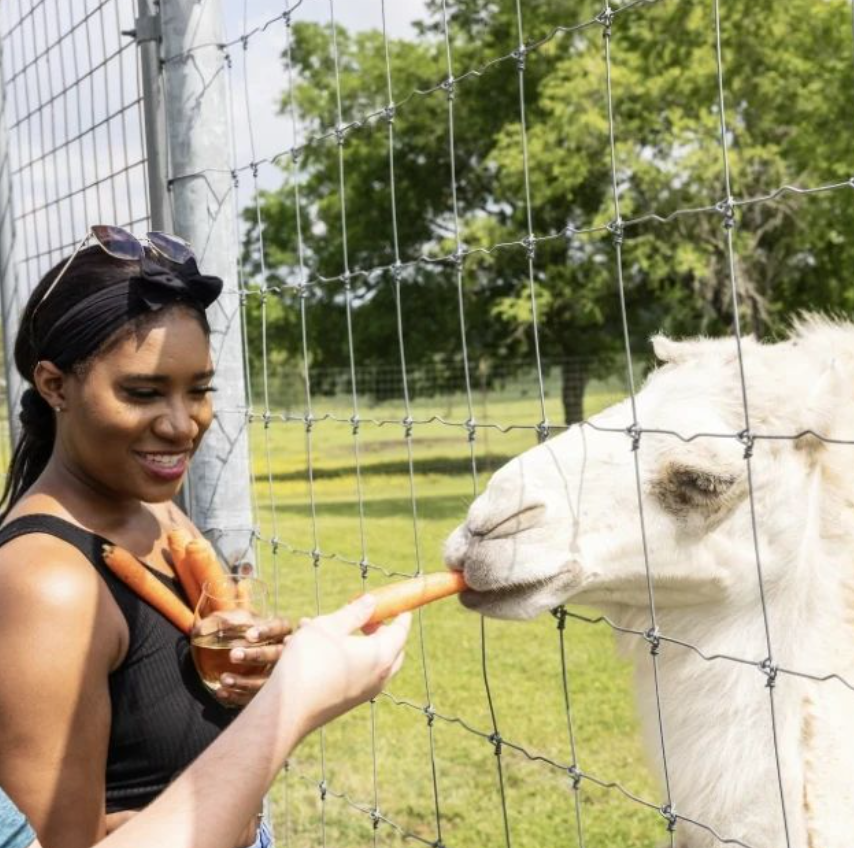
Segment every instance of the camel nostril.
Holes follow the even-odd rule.
[[[539,503],[523,507],[506,516],[497,516],[493,513],[480,516],[481,520],[476,524],[469,518],[469,531],[472,536],[491,539],[499,539],[509,537],[535,526],[539,523],[546,510],[545,504]]]

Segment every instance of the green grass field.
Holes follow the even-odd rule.
[[[374,752],[380,815],[429,844],[440,838],[446,848],[481,848],[506,844],[495,750],[486,735],[493,731],[484,682],[480,618],[449,601],[426,608],[414,627],[404,668],[375,706],[375,743],[372,748],[371,710],[366,705],[303,743],[272,795],[274,821],[281,844],[298,848],[324,845],[339,848],[374,845],[374,829],[367,811],[374,807]],[[463,517],[475,493],[466,430],[437,423],[415,426],[413,435],[415,522],[403,426],[363,423],[359,435],[364,521],[360,526],[353,437],[348,423],[318,420],[311,433],[316,523],[311,519],[304,426],[300,422],[253,426],[253,456],[258,506],[264,538],[276,536],[283,542],[274,558],[270,544],[260,545],[262,575],[274,585],[280,610],[292,617],[333,609],[361,589],[359,562],[365,554],[369,562],[394,572],[440,569],[443,539]],[[564,635],[579,767],[602,780],[614,782],[656,803],[661,797],[644,764],[627,663],[617,656],[609,628],[569,621]],[[546,614],[533,623],[486,621],[486,664],[499,731],[504,740],[566,767],[572,762],[563,691],[558,632],[554,618]],[[578,830],[571,780],[565,771],[503,746],[502,761],[510,842],[516,848],[578,845]],[[580,787],[581,827],[586,848],[635,848],[658,845],[665,836],[664,820],[656,812],[636,804],[615,789],[605,790],[585,780]],[[478,492],[503,461],[536,443],[533,430],[480,430],[476,445]],[[540,420],[539,403],[532,398],[492,400],[474,410],[479,421],[535,425]],[[468,414],[459,397],[414,405],[414,419],[437,413],[461,422]],[[346,398],[317,398],[313,414],[351,415]],[[617,400],[615,392],[593,387],[585,401],[587,415]],[[392,825],[381,821],[376,832],[377,845],[401,845],[405,839]],[[362,418],[402,419],[401,405],[361,408]],[[428,687],[436,717],[431,733],[424,711]],[[551,421],[562,420],[556,400],[546,410]],[[317,568],[307,552],[316,547],[322,554]],[[372,568],[369,585],[388,579]],[[322,804],[319,785],[324,774],[328,791]]]

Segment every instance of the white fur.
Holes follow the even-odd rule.
[[[695,646],[706,655],[724,654],[744,658],[758,665],[703,659],[688,648],[663,642],[658,661],[665,743],[675,810],[753,848],[784,848],[785,842],[772,734],[769,690],[758,664],[768,656],[760,596],[743,444],[733,438],[699,438],[687,441],[648,430],[675,430],[687,438],[696,433],[736,434],[745,428],[738,360],[734,339],[674,341],[658,336],[654,350],[666,363],[652,374],[636,398],[641,435],[638,454],[648,556],[660,633]],[[496,617],[528,618],[567,601],[595,606],[620,625],[645,632],[651,625],[632,440],[622,430],[633,423],[627,400],[514,459],[497,472],[445,546],[448,565],[463,569],[474,592],[464,595],[466,605]],[[854,446],[827,444],[807,436],[798,440],[756,440],[751,464],[759,548],[774,664],[818,676],[836,673],[854,684]],[[849,848],[854,842],[854,693],[836,680],[818,683],[780,672],[774,691],[778,746],[791,848]],[[743,350],[752,433],[794,436],[808,429],[830,438],[854,439],[854,325],[811,317],[800,320],[787,340],[774,344],[745,343]],[[662,774],[652,662],[646,641],[630,634],[619,640],[635,661],[638,700],[649,751]],[[694,484],[673,488],[673,469],[708,471],[726,492],[711,495],[706,507],[696,505]],[[676,830],[678,848],[711,848],[718,843],[710,833],[680,820]],[[692,500],[687,507],[678,500],[686,491]]]

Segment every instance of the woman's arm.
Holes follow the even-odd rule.
[[[89,846],[103,836],[105,767],[110,725],[109,672],[118,661],[122,644],[119,614],[100,577],[86,560],[47,539],[30,536],[5,544],[0,555],[0,667],[5,670],[0,692],[0,784],[27,815],[45,847],[78,848]]]
[[[329,615],[305,621],[289,640],[268,683],[227,730],[150,806],[99,844],[97,848],[152,848],[166,844],[172,848],[231,848],[294,747],[309,732],[379,693],[386,680],[399,669],[410,624],[408,613],[370,637],[349,635],[367,621],[374,606],[373,597],[367,596]]]

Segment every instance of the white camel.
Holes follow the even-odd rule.
[[[677,342],[661,336],[652,341],[661,362],[636,396],[639,436],[635,433],[645,523],[645,559],[631,434],[632,412],[627,400],[510,461],[492,477],[485,492],[471,505],[466,521],[446,541],[446,563],[463,571],[472,590],[463,595],[464,604],[490,617],[525,619],[569,601],[597,607],[619,626],[646,633],[650,627],[646,561],[649,560],[659,634],[696,646],[707,657],[718,655],[747,659],[703,658],[690,648],[662,640],[658,655],[661,709],[673,808],[709,830],[679,818],[675,835],[678,848],[711,848],[721,844],[714,834],[755,848],[851,848],[854,845],[854,692],[835,677],[821,683],[787,671],[798,671],[819,678],[835,674],[854,686],[854,447],[813,438],[754,439],[751,460],[759,559],[761,564],[773,665],[778,668],[775,681],[776,741],[785,803],[785,826],[773,742],[768,680],[775,670],[759,667],[768,656],[744,452],[751,440],[744,431],[742,391],[734,339],[700,339]],[[808,317],[797,324],[787,340],[767,345],[744,340],[743,353],[752,435],[792,435],[812,431],[828,439],[854,440],[854,324]],[[619,640],[635,657],[636,686],[646,741],[659,775],[663,772],[653,673],[648,640],[627,634]]]

